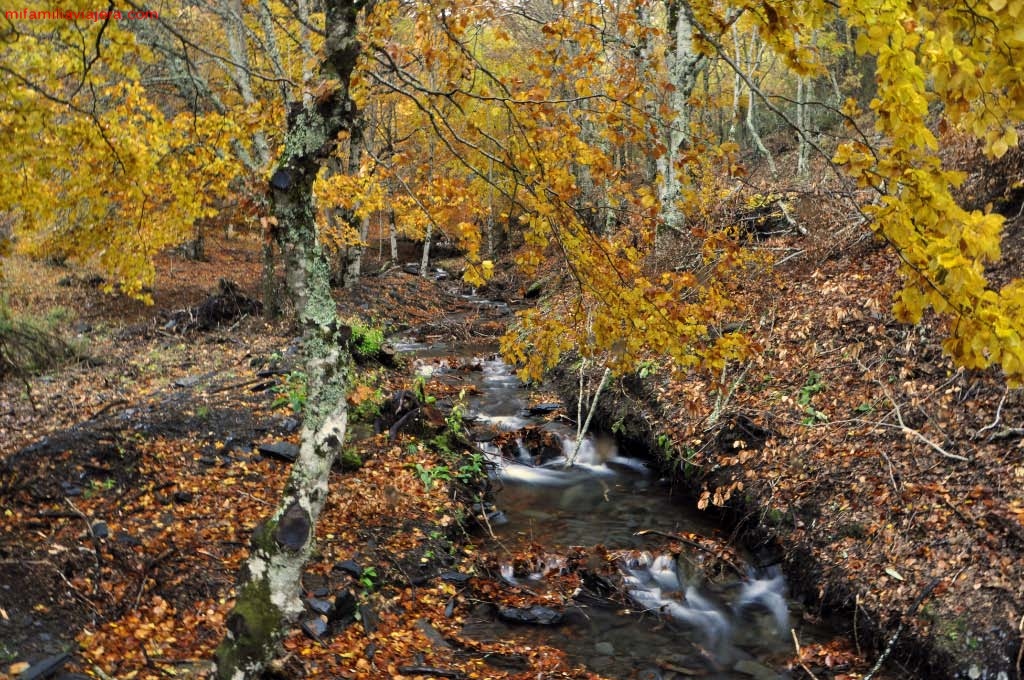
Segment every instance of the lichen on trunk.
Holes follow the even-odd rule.
[[[327,497],[330,470],[344,440],[347,421],[346,400],[351,374],[351,358],[347,349],[348,329],[339,322],[330,287],[330,265],[317,233],[313,200],[313,182],[332,150],[339,132],[351,127],[358,114],[348,94],[349,79],[360,49],[356,37],[357,12],[370,2],[327,2],[325,56],[321,75],[335,86],[332,93],[314,103],[299,105],[290,113],[285,148],[270,182],[270,192],[280,245],[285,256],[288,287],[302,332],[307,384],[307,403],[299,453],[276,511],[253,534],[250,553],[227,624],[227,635],[216,651],[217,678],[239,680],[258,676],[277,651],[284,623],[302,612],[299,598],[301,573],[312,549],[317,520]]]

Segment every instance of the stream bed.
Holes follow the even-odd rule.
[[[730,574],[710,573],[707,567],[715,561],[706,548],[673,537],[720,535],[721,530],[704,515],[673,500],[667,483],[656,476],[640,457],[618,450],[612,437],[586,435],[577,446],[575,425],[552,404],[531,407],[529,393],[491,348],[405,342],[395,348],[413,356],[417,374],[467,388],[466,419],[494,468],[496,511],[491,513],[490,536],[482,539],[479,550],[497,567],[506,586],[531,593],[544,593],[550,578],[566,573],[570,555],[602,555],[605,569],[613,562],[617,574],[600,580],[617,592],[599,595],[582,588],[554,614],[545,612],[526,623],[514,623],[483,606],[465,626],[464,634],[479,641],[513,639],[524,648],[545,644],[563,649],[572,661],[606,677],[657,680],[692,677],[765,679],[791,677],[787,664],[793,653],[792,627],[803,644],[828,637],[801,621],[799,606],[786,599],[786,584],[780,571],[750,555],[736,553]],[[525,440],[543,440],[543,456]]]

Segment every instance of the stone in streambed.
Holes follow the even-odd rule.
[[[263,444],[257,445],[258,452],[265,457],[278,459],[287,462],[293,462],[297,459],[299,452],[299,447],[292,443],[283,441],[267,444]]]
[[[319,642],[328,631],[327,623],[320,617],[313,617],[302,622],[300,627],[305,634],[314,640]]]
[[[734,665],[733,670],[739,673],[753,677],[756,680],[777,680],[781,677],[777,672],[751,659],[745,659],[738,662]]]
[[[564,618],[562,613],[547,607],[536,605],[527,608],[507,607],[500,607],[497,614],[499,619],[512,623],[551,626],[560,624]]]

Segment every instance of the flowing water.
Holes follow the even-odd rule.
[[[545,590],[545,576],[557,571],[574,545],[592,551],[599,545],[619,556],[620,578],[628,597],[618,602],[569,602],[562,626],[512,625],[482,613],[467,625],[465,633],[478,639],[515,639],[525,646],[547,644],[564,649],[570,658],[607,677],[658,680],[696,676],[722,678],[772,678],[789,676],[780,665],[793,649],[789,628],[796,626],[803,641],[814,640],[816,631],[801,630],[785,597],[785,582],[778,570],[749,568],[728,580],[707,578],[699,566],[707,556],[698,551],[677,556],[648,552],[668,542],[656,534],[716,534],[716,526],[699,513],[673,502],[666,483],[652,474],[643,461],[617,449],[613,439],[587,436],[576,450],[575,426],[560,419],[530,414],[527,392],[501,359],[491,356],[451,358],[453,347],[431,347],[407,343],[398,348],[413,353],[418,373],[458,384],[475,384],[466,419],[481,429],[517,431],[530,425],[551,432],[563,451],[537,466],[521,444],[517,461],[501,455],[495,445],[483,442],[479,445],[493,457],[500,489],[495,499],[500,511],[492,520],[494,536],[484,547],[497,558],[505,581],[538,592]],[[534,554],[533,567],[513,569],[511,555]]]

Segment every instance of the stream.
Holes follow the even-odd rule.
[[[514,639],[525,648],[545,644],[563,649],[571,660],[607,677],[664,680],[689,677],[769,679],[791,677],[785,663],[794,650],[789,628],[795,627],[803,644],[828,637],[799,620],[799,606],[787,600],[785,578],[772,566],[755,568],[756,557],[743,554],[734,574],[710,576],[703,567],[709,556],[695,547],[675,556],[657,552],[671,541],[666,536],[721,534],[721,529],[700,512],[672,500],[667,482],[656,477],[640,457],[619,450],[611,437],[586,435],[576,452],[576,425],[556,413],[554,404],[530,408],[530,394],[491,347],[407,341],[396,343],[396,350],[411,355],[418,375],[468,388],[466,422],[471,424],[494,467],[497,512],[491,514],[492,537],[482,540],[481,551],[498,563],[505,585],[543,594],[550,576],[565,568],[566,556],[575,551],[611,553],[619,570],[620,597],[598,598],[585,591],[564,605],[559,625],[509,623],[483,608],[467,623],[464,633],[475,640]],[[545,455],[540,458],[522,441],[528,435],[544,440]],[[534,555],[531,564],[513,563],[512,555]]]

